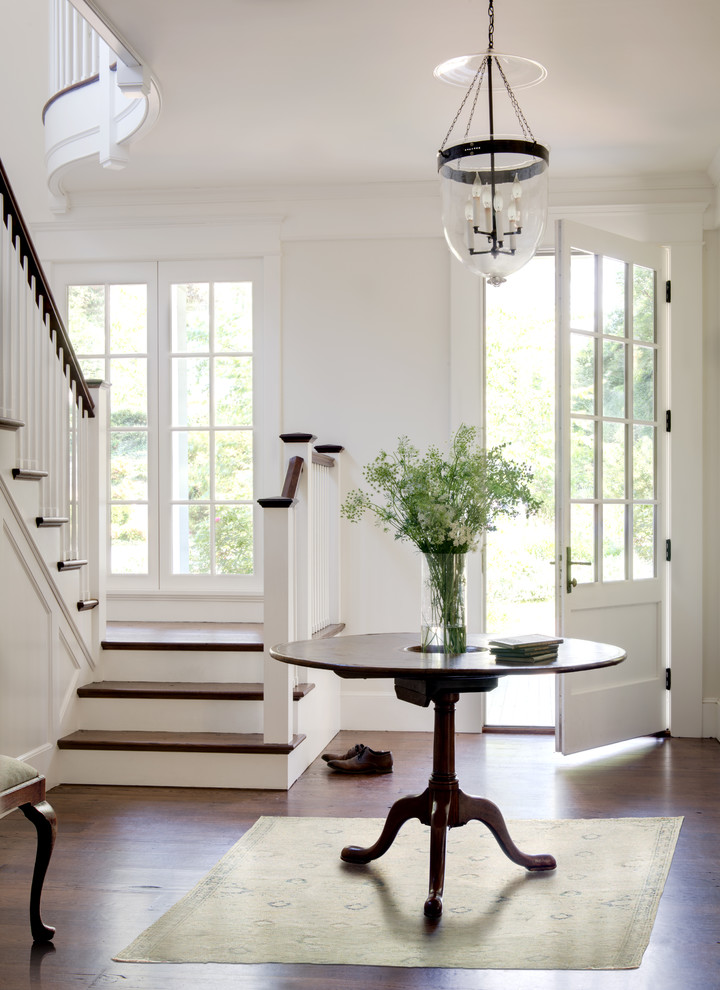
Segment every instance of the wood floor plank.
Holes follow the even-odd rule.
[[[339,752],[360,741],[376,749],[392,749],[395,762],[394,774],[359,778],[332,773],[318,758],[288,792],[178,789],[60,785],[47,794],[58,815],[58,837],[45,886],[42,905],[43,920],[57,927],[55,950],[41,958],[32,955],[27,910],[35,844],[34,829],[18,811],[0,821],[0,985],[3,990],[115,990],[369,990],[594,990],[715,990],[720,984],[720,861],[716,852],[720,830],[720,746],[715,740],[647,739],[568,759],[554,753],[554,740],[541,736],[458,735],[456,745],[457,772],[464,790],[484,795],[499,804],[507,818],[556,818],[683,815],[684,822],[647,951],[639,970],[579,972],[436,970],[366,967],[121,964],[111,958],[198,881],[261,815],[383,817],[396,797],[425,787],[432,753],[432,737],[425,733],[342,733],[332,743]],[[238,938],[243,937],[244,919],[238,918]]]

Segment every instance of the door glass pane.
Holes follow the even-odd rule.
[[[216,569],[218,574],[249,574],[253,572],[253,511],[250,505],[232,506],[218,506],[215,513],[216,545]]]
[[[95,355],[105,355],[105,285],[92,286],[72,285],[68,287],[68,320],[73,348],[76,354]]]
[[[655,450],[656,428],[642,425],[635,425],[633,429],[633,498],[638,500],[655,498]]]
[[[110,435],[111,461],[111,498],[115,500],[148,500],[148,436],[146,431],[127,432],[123,431],[112,431]]]
[[[206,431],[175,431],[173,435],[173,497],[182,500],[210,499],[210,434]]]
[[[111,530],[110,569],[113,574],[146,574],[148,570],[148,505],[129,504],[125,505],[114,504],[111,508]]]
[[[211,574],[211,553],[210,516],[209,505],[175,505],[173,509],[173,572],[177,574]]]
[[[637,420],[655,420],[655,348],[635,344],[633,348],[633,418]]]
[[[172,358],[173,392],[173,426],[209,426],[209,394],[210,386],[208,357],[200,358]]]
[[[571,438],[571,497],[580,499],[585,498],[593,498],[595,494],[595,421],[579,420],[573,420]]]
[[[602,509],[603,521],[603,581],[610,581],[624,580],[626,576],[625,553],[625,505],[605,504]]]
[[[571,577],[576,579],[578,584],[596,581],[595,551],[595,507],[591,504],[580,504],[576,503],[571,505],[571,545],[572,561],[581,562],[590,562],[590,567],[584,563],[571,566]]]
[[[633,578],[638,579],[648,579],[655,577],[655,567],[654,563],[655,551],[655,507],[651,505],[635,505],[633,509]]]
[[[603,302],[602,325],[602,332],[608,335],[625,336],[625,290],[626,264],[615,259],[604,257],[602,261],[603,269],[603,285],[602,294]]]
[[[147,351],[147,288],[146,284],[132,285],[117,284],[109,286],[110,332],[110,349],[112,353],[119,354],[144,353]]]
[[[570,340],[571,352],[571,412],[576,413],[586,413],[592,415],[595,411],[595,339],[584,335],[573,333]]]
[[[221,500],[251,500],[253,493],[253,465],[252,434],[248,431],[218,431],[215,435],[215,497]]]
[[[625,344],[617,342],[603,341],[603,415],[607,417],[625,417],[625,357],[626,349]]]
[[[654,270],[635,265],[633,269],[633,332],[632,336],[636,339],[651,342],[655,341],[656,337],[655,302],[655,290],[656,274]]]
[[[214,364],[215,380],[215,425],[221,426],[236,425],[252,426],[252,358],[248,357],[235,358],[224,357],[216,359]]]
[[[243,282],[239,283],[214,283],[215,345],[217,351],[243,352],[252,351],[252,282]]]
[[[209,351],[209,328],[210,322],[209,287],[208,283],[173,284],[171,301],[172,313],[172,350],[178,352]]]
[[[625,455],[625,425],[611,422],[603,422],[603,498],[608,499],[625,498],[625,472],[626,468]]]
[[[571,274],[570,324],[572,329],[584,330],[592,332],[596,330],[595,315],[596,311],[595,294],[595,255],[573,251],[570,262]]]

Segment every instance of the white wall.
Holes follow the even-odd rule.
[[[281,391],[278,397],[282,430],[311,430],[324,441],[344,444],[344,489],[361,483],[361,467],[405,432],[421,445],[444,442],[455,423],[450,363],[451,266],[458,264],[450,257],[440,233],[436,187],[419,184],[394,196],[392,186],[355,188],[351,202],[336,189],[296,190],[290,199],[274,200],[265,192],[245,195],[230,203],[189,198],[180,217],[175,201],[151,206],[142,200],[112,206],[90,201],[59,223],[37,225],[33,231],[42,257],[49,260],[114,259],[241,255],[257,251],[280,258]],[[718,663],[714,651],[703,651],[703,548],[718,557],[717,535],[702,527],[703,505],[714,501],[711,477],[703,492],[703,372],[707,404],[714,379],[703,358],[702,303],[703,216],[713,193],[708,183],[696,177],[687,183],[658,183],[653,187],[631,183],[555,189],[553,212],[619,233],[672,246],[675,284],[670,385],[674,413],[672,535],[678,554],[672,567],[674,647],[684,672],[672,699],[681,734],[700,735],[703,675],[706,691],[720,692]],[[369,524],[343,527],[343,615],[349,633],[416,627],[418,610],[419,565],[412,551]],[[367,689],[367,685],[344,685],[348,699]],[[709,327],[704,347],[714,339]],[[710,282],[718,271],[713,260]]]

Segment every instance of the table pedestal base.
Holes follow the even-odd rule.
[[[441,914],[445,872],[447,831],[450,828],[461,826],[472,820],[480,821],[490,829],[504,853],[514,862],[530,871],[545,871],[555,869],[557,861],[549,854],[528,855],[520,851],[510,837],[503,815],[497,806],[489,800],[465,794],[459,787],[454,764],[454,719],[455,705],[459,698],[458,693],[440,692],[435,696],[435,716],[433,770],[426,790],[419,795],[403,797],[392,805],[379,839],[371,847],[346,846],[341,853],[342,861],[364,865],[380,857],[389,849],[403,824],[415,817],[431,829],[430,840],[429,894],[424,906],[424,914],[430,918],[439,918]]]

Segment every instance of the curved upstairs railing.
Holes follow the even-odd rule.
[[[97,156],[102,168],[122,169],[128,161],[128,145],[149,129],[157,118],[160,106],[159,90],[149,68],[118,32],[92,0],[51,0],[50,36],[51,40],[50,82],[51,95],[43,110],[48,177],[53,209],[64,213],[69,204],[63,184],[63,176],[76,162]]]
[[[0,161],[0,201],[3,207],[0,233],[0,429],[16,432],[16,444],[12,474],[14,480],[39,483],[37,528],[58,527],[61,531],[59,570],[79,569],[86,564],[91,545],[97,542],[90,532],[94,525],[94,502],[91,493],[98,453],[89,437],[89,423],[95,416],[95,404],[72,347],[70,340],[5,170]],[[91,599],[90,587],[81,587],[81,600]]]
[[[313,445],[316,438],[313,434],[281,434],[288,455],[282,495],[258,500],[263,509],[264,571],[264,623],[265,669],[264,734],[266,742],[289,742],[293,733],[291,668],[270,658],[268,651],[273,644],[332,634],[343,628],[340,618],[340,463],[337,456],[344,448],[339,445]]]

